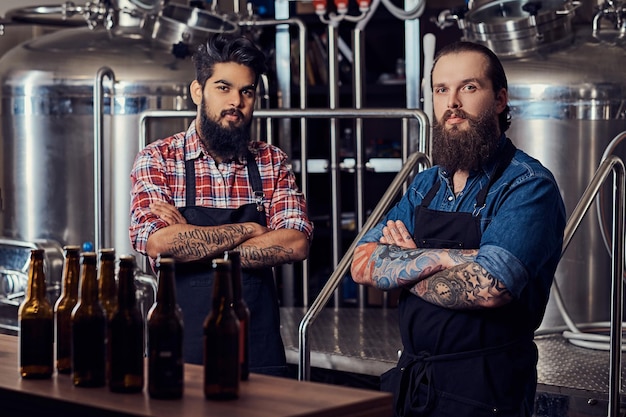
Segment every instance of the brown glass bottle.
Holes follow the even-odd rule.
[[[73,385],[81,387],[102,387],[106,384],[105,367],[106,360],[105,345],[106,324],[105,313],[98,299],[97,272],[96,268],[97,256],[95,252],[83,252],[81,256],[81,274],[79,296],[77,304],[72,312],[72,365]]]
[[[99,261],[97,270],[98,280],[98,297],[105,314],[105,328],[111,319],[117,307],[117,285],[115,277],[115,250],[112,248],[104,248],[99,250]],[[110,347],[108,339],[108,330],[105,334],[105,342],[106,356],[107,360],[105,364],[106,378],[108,380],[110,376],[110,363],[108,359],[110,356]]]
[[[53,357],[53,345],[54,333],[53,326],[54,316],[52,306],[46,297],[46,287],[44,269],[44,249],[33,249],[31,252],[26,297],[18,309],[19,339],[19,368],[21,377],[25,378],[42,379],[51,377],[54,368]]]
[[[247,304],[243,298],[242,287],[241,265],[240,252],[236,251],[229,251],[225,253],[225,259],[231,260],[232,268],[233,307],[240,324],[240,337],[239,341],[241,370],[240,373],[241,380],[249,380],[249,335],[250,313]]]
[[[223,259],[214,259],[212,264],[214,275],[214,284],[212,298],[212,308],[204,323],[204,389],[205,397],[209,399],[218,399],[222,400],[238,398],[239,392],[240,369],[239,352],[239,322],[232,306],[233,299],[232,294],[231,262]]]
[[[151,398],[174,399],[183,397],[184,385],[184,375],[183,342],[184,332],[182,312],[176,301],[175,270],[175,261],[171,256],[162,255],[157,259],[156,266],[158,273],[158,285],[156,301],[148,312],[147,324],[148,330],[148,391]]]
[[[115,278],[115,249],[111,248],[104,248],[99,250],[98,281],[98,296],[103,309],[108,322],[117,308],[117,284]]]
[[[67,374],[71,373],[71,348],[72,344],[71,333],[71,313],[78,300],[78,290],[80,275],[80,246],[69,245],[64,247],[64,265],[62,275],[62,291],[60,296],[54,306],[55,326],[56,356],[56,367],[58,372],[62,374]]]
[[[135,265],[135,258],[131,255],[122,255],[119,261],[117,306],[108,323],[109,364],[110,368],[109,387],[112,392],[129,393],[142,392],[144,383],[144,323],[142,314],[137,305],[134,277]]]

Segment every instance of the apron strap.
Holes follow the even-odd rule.
[[[257,211],[262,212],[264,211],[263,201],[264,197],[262,182],[257,164],[252,153],[249,149],[246,156],[249,175],[249,179],[251,183],[255,198],[255,201],[257,205]]]
[[[185,160],[185,184],[186,206],[188,207],[195,206],[196,189],[195,172],[195,159]]]
[[[503,156],[498,165],[496,169],[487,186],[480,190],[477,196],[476,200],[475,211],[477,208],[479,212],[485,205],[486,198],[489,190],[496,180],[500,178],[504,171],[510,164],[516,152],[516,148],[512,145],[511,141],[507,138],[503,151]]]

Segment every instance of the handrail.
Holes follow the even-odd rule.
[[[417,164],[421,162],[425,166],[430,166],[430,160],[426,154],[419,152],[413,152],[409,157],[388,188],[376,206],[361,230],[344,255],[333,273],[322,289],[320,293],[308,310],[300,323],[299,330],[299,363],[298,380],[310,380],[310,345],[308,335],[308,329],[310,325],[317,317],[327,303],[347,271],[351,261],[353,253],[358,242],[365,233],[380,220],[391,204],[405,182],[414,171]]]
[[[379,108],[357,109],[353,108],[321,109],[259,109],[254,111],[254,117],[259,118],[299,118],[303,119],[310,118],[342,118],[347,119],[358,118],[386,119],[390,118],[405,119],[414,119],[419,123],[418,138],[419,142],[417,148],[419,150],[429,151],[428,147],[430,128],[429,120],[425,113],[419,109]],[[182,111],[172,110],[148,110],[141,113],[139,120],[139,149],[143,149],[147,144],[147,120],[153,118],[178,118],[195,117],[197,112],[189,110]],[[332,246],[337,248],[341,245],[339,232],[340,222],[336,219],[332,222],[333,234]],[[303,274],[303,287],[308,288],[309,271],[304,267]],[[408,134],[405,130],[403,137],[402,146],[406,149],[409,145]],[[331,193],[336,191],[338,184],[331,183]],[[339,165],[331,165],[329,170],[340,170]],[[365,170],[365,166],[356,166],[356,171]],[[307,164],[307,160],[302,160],[300,165],[304,168]],[[339,216],[339,213],[332,213],[332,216]],[[408,154],[403,151],[403,156]],[[304,174],[306,170],[300,171]],[[304,300],[306,306],[307,300]]]
[[[561,257],[563,256],[580,224],[610,173],[613,172],[613,198],[614,206],[612,224],[612,245],[611,249],[612,267],[611,309],[610,324],[609,377],[608,417],[620,416],[620,396],[623,305],[623,293],[624,285],[623,281],[624,261],[625,183],[624,163],[619,157],[611,155],[602,161],[569,218],[565,228]],[[555,280],[554,286],[558,298],[558,286]]]

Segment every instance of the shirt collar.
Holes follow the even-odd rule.
[[[195,118],[191,123],[185,134],[185,160],[192,160],[196,159],[200,157],[204,154],[207,154],[203,150],[202,144],[196,131]]]

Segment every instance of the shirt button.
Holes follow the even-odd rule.
[[[454,197],[453,196],[449,196],[448,198],[448,202],[449,200],[450,202],[454,200]]]

